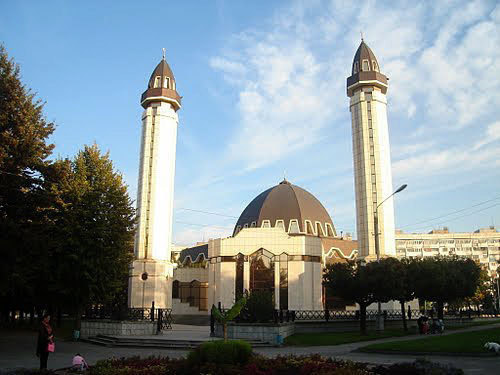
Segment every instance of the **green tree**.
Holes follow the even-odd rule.
[[[413,278],[410,270],[412,263],[406,259],[401,260],[391,257],[380,259],[380,262],[373,262],[372,267],[378,288],[374,292],[374,296],[376,301],[386,302],[392,300],[400,302],[404,331],[408,330],[405,311],[405,303],[415,299]]]
[[[417,297],[423,300],[432,301],[436,303],[438,312],[438,318],[443,319],[444,303],[451,303],[458,300],[473,296],[479,284],[480,278],[480,267],[473,260],[469,259],[454,257],[430,257],[415,261],[413,268],[413,273],[415,285],[415,293]]]
[[[375,276],[373,269],[376,263],[372,262],[364,265],[360,262],[349,261],[345,263],[336,263],[327,265],[324,271],[323,278],[323,285],[330,290],[332,294],[340,297],[348,301],[355,301],[360,307],[360,329],[362,335],[366,334],[366,310],[369,305],[376,301],[377,285],[376,283],[380,281]]]
[[[75,314],[75,328],[80,329],[80,318],[84,308],[90,304],[109,304],[120,298],[127,286],[129,264],[132,258],[134,227],[134,209],[121,175],[115,171],[108,154],[102,155],[97,145],[85,146],[69,164],[70,172],[61,187],[65,205],[59,224],[59,235],[60,245],[57,250],[57,272],[59,276],[59,293],[65,303]]]
[[[0,304],[4,309],[27,309],[35,303],[46,306],[48,302],[47,293],[41,293],[39,285],[49,282],[44,274],[50,258],[50,225],[55,197],[51,192],[51,185],[58,182],[50,179],[58,177],[57,169],[48,159],[54,146],[46,141],[56,128],[53,123],[46,120],[43,114],[44,103],[28,88],[21,82],[19,66],[8,55],[4,47],[0,44],[0,247],[2,251],[2,262],[0,262]]]

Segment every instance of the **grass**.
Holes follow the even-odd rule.
[[[433,336],[418,340],[413,340],[382,343],[369,345],[361,349],[364,351],[384,351],[403,352],[454,353],[472,354],[481,353],[485,353],[484,344],[491,341],[498,342],[500,337],[500,328],[493,328],[484,330],[468,332],[461,332],[443,336]]]
[[[367,335],[361,335],[359,331],[351,332],[336,332],[314,333],[301,333],[290,336],[285,339],[285,344],[291,346],[310,346],[333,345],[337,345],[349,343],[373,340],[391,337],[398,337],[415,334],[414,330],[410,329],[407,333],[401,329],[388,329],[380,333],[369,331]]]
[[[341,332],[309,333],[305,333],[295,334],[284,339],[284,344],[290,346],[320,346],[337,345],[358,342],[374,340],[393,337],[399,337],[416,334],[415,324],[413,321],[409,328],[408,332],[406,332],[401,328],[386,329],[383,333],[378,333],[374,331],[369,331],[367,335],[361,335],[359,331]],[[491,324],[500,323],[500,319],[496,320],[473,322],[460,325],[453,325],[445,326],[445,330],[458,330],[476,326],[481,326]],[[496,338],[498,342],[500,339]]]

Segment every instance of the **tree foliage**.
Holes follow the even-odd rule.
[[[87,303],[112,303],[123,297],[127,287],[128,267],[131,256],[134,225],[134,210],[121,175],[115,171],[108,155],[102,155],[96,145],[86,147],[72,160],[49,160],[54,146],[48,142],[48,137],[54,132],[55,125],[44,118],[43,109],[44,103],[21,82],[19,68],[0,44],[0,247],[2,251],[2,261],[0,265],[0,313],[5,317],[8,310],[21,310],[65,308],[78,311]]]
[[[377,287],[374,269],[374,262],[363,265],[360,261],[356,262],[350,261],[345,263],[336,263],[327,265],[324,271],[323,278],[323,283],[325,287],[331,290],[333,294],[342,298],[348,301],[353,301],[359,304],[360,308],[360,329],[362,334],[366,334],[366,308],[372,303],[376,301]]]
[[[48,160],[54,146],[47,141],[55,128],[54,124],[46,120],[43,114],[44,103],[28,88],[21,82],[19,66],[9,57],[4,47],[0,44],[0,248],[2,248],[2,262],[0,262],[0,305],[20,308],[30,305],[42,303],[38,289],[39,284],[52,276],[43,274],[41,270],[45,268],[50,257],[51,233],[54,213],[57,208],[56,197],[51,190],[59,175],[58,166]]]
[[[65,303],[78,312],[89,303],[111,304],[126,286],[128,275],[128,267],[132,258],[134,225],[134,211],[124,183],[120,174],[115,172],[108,154],[102,155],[96,144],[86,147],[69,163],[70,172],[62,184],[62,194],[65,206],[59,225],[61,229],[60,244],[57,250],[60,293]]]

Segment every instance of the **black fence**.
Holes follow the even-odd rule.
[[[154,302],[150,308],[140,308],[112,307],[100,305],[91,306],[87,308],[82,316],[82,320],[116,320],[139,321],[148,321],[157,322],[157,330],[160,331],[167,329],[172,329],[171,322],[172,324],[172,310],[164,308],[155,308]]]

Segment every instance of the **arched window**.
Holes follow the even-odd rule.
[[[249,256],[250,266],[250,291],[269,291],[274,293],[274,287],[275,283],[274,276],[274,255],[265,249],[261,249]]]
[[[161,87],[161,76],[156,76],[155,79],[154,84],[154,88],[158,88]]]
[[[275,226],[276,228],[280,228],[284,230],[285,230],[284,224],[284,220],[280,219],[276,221],[276,225]]]
[[[373,59],[372,64],[373,70],[377,72],[379,71],[377,62],[374,60]]]
[[[170,78],[168,77],[164,77],[164,86],[162,87],[166,88],[170,88]]]
[[[300,231],[297,219],[291,219],[289,225],[289,233],[299,233]]]
[[[315,234],[314,231],[313,226],[311,222],[312,221],[306,220],[305,221],[306,229],[306,233],[309,234],[313,235]]]
[[[323,228],[320,222],[315,222],[316,230],[316,234],[319,236],[325,236],[325,234],[323,230]]]
[[[261,226],[263,228],[269,228],[271,227],[270,222],[270,220],[263,220]]]
[[[179,295],[180,282],[178,280],[174,280],[172,284],[172,298],[180,298]]]
[[[363,60],[362,65],[362,70],[365,71],[370,71],[370,67],[369,60]]]
[[[354,64],[353,70],[353,74],[357,74],[359,70],[359,64],[357,60]]]

